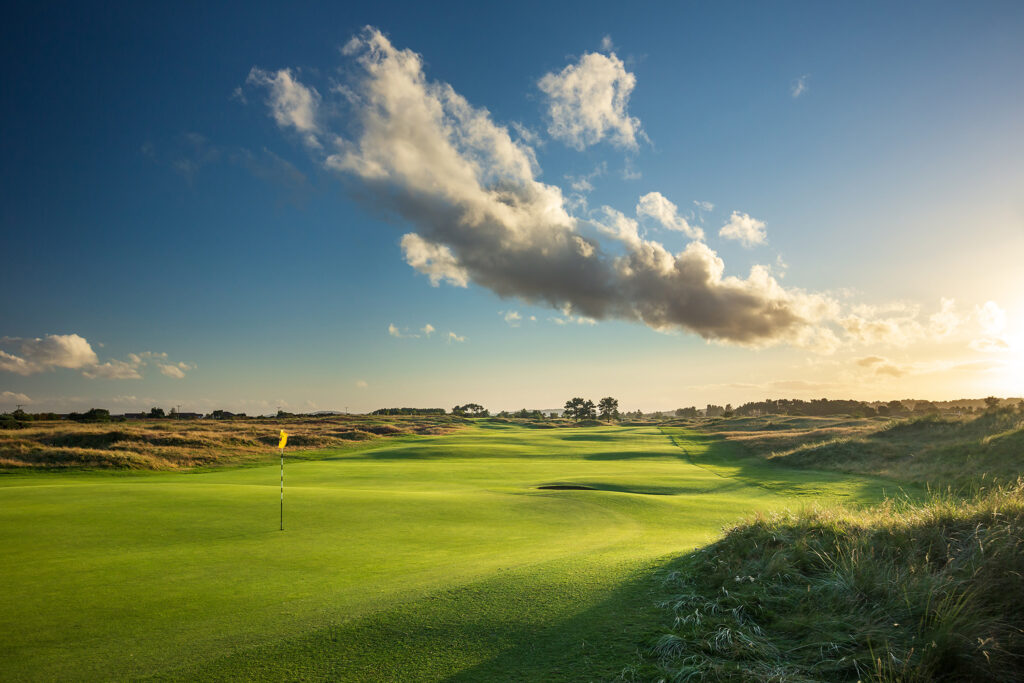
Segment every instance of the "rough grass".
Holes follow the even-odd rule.
[[[669,680],[745,680],[1019,681],[1024,661],[1024,484],[993,490],[971,503],[948,496],[920,504],[890,502],[868,510],[817,507],[803,513],[759,514],[732,530],[721,540],[684,558],[668,577],[666,590],[674,593],[662,603],[674,620],[652,650],[662,674]]]
[[[693,424],[700,430],[742,445],[751,453],[776,462],[795,466],[888,477],[903,481],[966,491],[988,485],[1013,483],[1020,474],[1024,456],[1024,414],[1008,407],[974,417],[948,418],[934,416],[907,420],[787,417],[774,416],[708,420]]]
[[[349,447],[352,443],[397,436],[445,434],[470,422],[466,419],[452,416],[332,416],[319,418],[304,418],[244,420],[153,420],[92,424],[63,421],[32,423],[24,429],[0,431],[0,469],[13,470],[27,468],[63,469],[140,469],[169,470],[228,464],[256,463],[275,458],[281,429],[289,433],[288,446],[293,449],[331,449]]]

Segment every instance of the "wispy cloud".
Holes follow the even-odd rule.
[[[793,81],[790,88],[791,96],[795,99],[803,95],[808,89],[808,84],[809,74],[804,74]]]
[[[291,128],[298,132],[306,143],[318,149],[321,145],[318,138],[320,131],[318,121],[321,98],[317,91],[298,82],[293,75],[290,69],[282,69],[272,73],[253,67],[248,75],[247,83],[266,88],[268,92],[267,102],[278,125],[284,128]]]
[[[437,330],[430,324],[428,323],[422,327],[421,331],[426,337],[430,337],[431,334]]]
[[[448,344],[449,343],[457,342],[455,343],[461,343],[466,341],[466,337],[458,335],[455,332],[449,331],[447,337]]]
[[[503,313],[503,317],[504,321],[511,327],[518,327],[522,320],[521,314],[517,311],[508,311]]]

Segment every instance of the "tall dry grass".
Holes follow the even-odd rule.
[[[43,422],[21,429],[0,431],[0,469],[39,468],[178,469],[221,464],[252,462],[275,457],[280,429],[289,432],[289,449],[306,450],[342,448],[360,442],[406,435],[441,434],[456,429],[467,421],[461,418],[446,416],[332,416],[320,418],[257,419],[243,420],[152,420],[88,424],[64,421]]]

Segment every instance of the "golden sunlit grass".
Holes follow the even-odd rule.
[[[231,463],[257,462],[276,457],[280,429],[289,432],[288,446],[301,450],[336,448],[387,437],[446,433],[466,423],[465,419],[449,416],[333,416],[329,417],[245,420],[153,420],[89,424],[66,421],[41,422],[22,429],[0,431],[0,468],[91,468],[168,470]]]
[[[904,481],[943,487],[969,488],[998,482],[1011,483],[1020,475],[1024,449],[1024,412],[1019,407],[1005,406],[978,416],[956,417],[932,416],[898,420],[883,418],[856,419],[773,416],[708,420],[693,424],[696,428],[742,445],[751,453],[775,462],[804,467],[889,477]]]

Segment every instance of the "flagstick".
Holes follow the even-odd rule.
[[[280,530],[284,531],[283,530],[283,491],[284,469],[284,449],[283,446],[280,450],[281,456],[281,467],[280,490]]]

